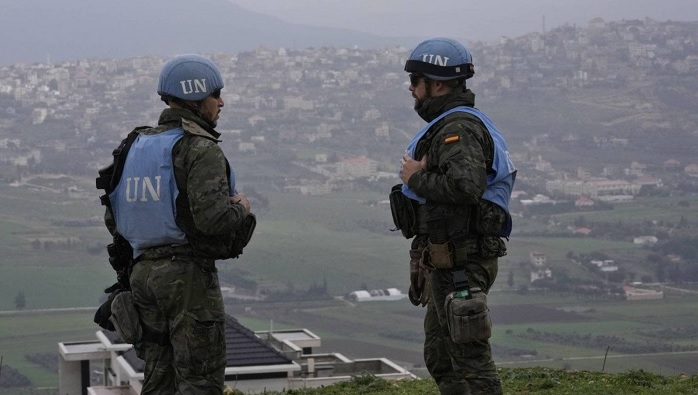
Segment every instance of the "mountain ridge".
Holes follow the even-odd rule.
[[[390,45],[411,45],[414,39],[384,37],[345,29],[316,27],[290,23],[245,9],[226,0],[198,0],[194,10],[187,0],[124,0],[117,2],[106,0],[68,0],[57,2],[50,0],[0,0],[0,36],[13,38],[5,41],[5,50],[0,53],[0,65],[22,62],[29,63],[106,57],[121,58],[145,55],[171,55],[177,53],[237,52],[253,49],[260,46],[281,47],[359,46],[369,48]]]

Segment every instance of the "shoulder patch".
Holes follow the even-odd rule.
[[[453,135],[447,135],[444,139],[444,144],[448,144],[456,142],[460,140],[460,136],[456,134],[451,134]]]
[[[181,119],[182,129],[187,133],[199,136],[218,142],[222,141],[217,139],[209,133],[204,129],[194,122],[186,119]]]

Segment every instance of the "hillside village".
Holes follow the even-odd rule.
[[[492,43],[471,43],[477,71],[470,87],[493,108],[497,108],[502,131],[516,130],[507,136],[519,174],[514,207],[515,215],[527,217],[561,212],[609,209],[639,196],[698,192],[698,162],[694,155],[698,133],[698,117],[694,112],[698,79],[698,24],[650,20],[610,22],[595,18],[585,27],[567,26]],[[211,54],[225,75],[224,108],[219,126],[223,149],[233,157],[233,163],[254,162],[274,170],[258,174],[242,173],[241,182],[263,195],[265,188],[307,195],[366,189],[385,191],[395,182],[400,152],[423,123],[412,110],[406,75],[402,70],[409,48],[397,47],[373,50],[324,48],[259,48],[252,52]],[[0,180],[5,186],[36,188],[68,198],[92,199],[91,177],[111,160],[111,151],[132,127],[154,123],[163,106],[154,91],[158,71],[165,59],[158,56],[126,59],[86,59],[59,63],[17,64],[0,68]],[[575,119],[566,130],[566,114],[531,113],[507,113],[507,104],[548,98],[552,104],[559,99],[576,106],[600,107],[586,123]],[[639,242],[653,244],[667,232],[657,226],[624,236]],[[587,237],[608,237],[599,229],[583,225],[549,230]],[[531,281],[552,277],[552,272],[543,265],[532,264]],[[534,126],[533,117],[557,117],[546,131]],[[657,139],[670,135],[675,145],[656,151]],[[586,261],[608,272],[615,265]],[[77,243],[59,239],[37,240],[41,243]]]

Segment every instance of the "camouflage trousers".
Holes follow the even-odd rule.
[[[424,324],[425,335],[424,352],[425,364],[430,374],[435,380],[442,395],[496,395],[503,393],[496,367],[493,361],[489,341],[479,341],[461,344],[454,343],[450,336],[446,318],[445,299],[454,289],[451,271],[447,269],[437,269],[431,272],[431,298],[428,304]],[[470,286],[489,290],[497,274],[498,266],[496,257],[487,259],[475,259],[466,263]]]
[[[225,314],[222,297],[214,261],[183,256],[149,260],[142,260],[134,266],[130,279],[133,294],[142,324],[156,331],[169,334],[169,341],[164,344],[144,341],[136,345],[137,356],[145,361],[142,395],[178,394],[187,395],[222,394],[224,387],[224,374],[226,363],[226,353],[224,327]]]

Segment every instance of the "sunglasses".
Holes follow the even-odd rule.
[[[219,89],[215,91],[210,95],[210,96],[215,99],[219,99],[221,95],[221,90]]]
[[[420,81],[426,78],[423,74],[409,74],[410,84],[415,87],[420,83]]]

